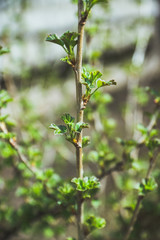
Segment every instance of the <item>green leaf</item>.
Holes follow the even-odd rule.
[[[61,58],[60,60],[69,64],[70,65],[72,65],[73,64],[68,56],[64,57],[66,58]]]
[[[14,137],[16,135],[13,133],[6,133],[0,132],[0,138],[8,140]]]
[[[12,99],[5,90],[1,90],[0,93],[0,108],[5,107],[6,107],[8,102],[12,101]]]
[[[69,113],[64,114],[61,118],[67,125],[73,124],[75,120],[74,116],[73,118]]]
[[[74,178],[70,181],[76,184],[77,188],[75,188],[79,191],[86,191],[87,189],[83,180],[83,179],[78,178]]]
[[[15,151],[11,146],[9,143],[3,143],[1,140],[0,143],[0,152],[2,157],[8,159],[6,158],[10,158],[14,156],[15,155]],[[11,163],[11,161],[9,161],[9,166]]]
[[[14,120],[10,119],[6,118],[8,119],[5,119],[5,123],[9,126],[14,127],[12,126],[16,126],[16,124]]]
[[[48,189],[48,190],[51,194],[53,191],[53,187],[57,187],[57,183],[58,185],[60,181],[60,178],[58,174],[54,173],[51,177],[47,178],[46,179],[46,185]]]
[[[141,124],[139,124],[138,123],[137,128],[143,135],[146,135],[148,133],[148,129]]]
[[[73,4],[77,4],[78,2],[78,0],[71,0]],[[68,239],[67,238],[67,240],[68,240]],[[72,239],[71,238],[71,240],[72,240]]]
[[[63,47],[63,48],[66,52],[69,55],[74,56],[74,54],[73,50],[76,45],[78,41],[78,33],[74,32],[66,31],[68,32],[66,32],[60,37],[59,37],[55,34],[50,34],[46,39],[46,41],[48,41],[59,45]]]
[[[54,130],[54,134],[57,135],[62,135],[66,133],[67,131],[67,130],[66,126],[62,125],[58,125],[52,124],[48,127]]]
[[[137,143],[136,141],[132,139],[126,140],[124,140],[120,138],[116,138],[116,141],[123,146],[128,147],[132,148],[131,149],[135,147],[136,147]]]
[[[102,75],[102,73],[98,71],[95,71],[90,73],[91,77],[92,80],[95,81],[99,79],[100,79],[100,78]]]
[[[86,8],[86,11],[89,12],[94,5],[101,3],[106,3],[109,1],[107,0],[83,0],[84,3]]]
[[[70,142],[76,146],[78,146],[77,138],[77,134],[81,132],[83,128],[87,128],[89,127],[87,123],[82,122],[74,123],[75,122],[75,118],[73,117],[68,113],[65,113],[61,118],[67,126],[62,125],[58,125],[52,124],[51,123],[50,128],[54,130],[54,134],[57,135],[65,134],[65,136],[66,140]],[[85,143],[87,143],[87,139],[88,141],[87,137]]]
[[[64,42],[55,34],[51,34],[47,36],[49,37],[45,38],[47,39],[45,40],[59,45],[63,47],[64,49]]]
[[[54,184],[55,185],[60,182],[60,178],[58,174],[55,173],[53,169],[49,168],[44,171],[39,169],[36,170],[36,177],[38,180],[45,181],[45,184],[52,185],[52,188]]]
[[[142,181],[139,186],[138,191],[139,189],[139,195],[142,196],[143,196],[148,193],[156,189],[158,185],[157,184],[154,178],[150,177],[149,179],[142,179]]]
[[[97,84],[97,88],[99,88],[106,85],[106,82],[103,80],[100,79],[96,81],[98,82],[95,84]]]
[[[16,196],[20,197],[21,196],[25,196],[29,193],[29,189],[25,187],[18,187],[16,191]]]
[[[83,68],[82,71],[82,81],[83,79],[82,84],[83,84],[89,87],[89,88],[93,88],[97,86],[95,84],[96,80],[100,79],[100,78],[102,75],[102,73],[98,71],[96,71],[90,72],[85,69],[87,68]]]
[[[141,160],[136,160],[132,162],[132,169],[136,170],[138,172],[139,170],[139,172],[143,170],[144,170],[146,162],[144,162]]]
[[[90,216],[86,219],[85,224],[89,227],[90,231],[92,231],[96,229],[101,229],[105,227],[106,226],[106,222],[104,218],[96,217],[93,215]]]
[[[146,142],[146,145],[150,151],[152,151],[156,148],[160,146],[160,139],[156,138],[155,139],[151,139]]]
[[[0,121],[5,121],[8,117],[9,115],[7,113],[6,115],[0,116]]]
[[[100,183],[98,179],[94,176],[90,177],[84,177],[83,179],[79,178],[74,178],[70,181],[76,184],[76,189],[79,191],[83,191],[81,192],[88,190],[96,189],[100,187]]]
[[[97,84],[97,88],[103,87],[104,86],[108,86],[115,85],[118,84],[114,81],[116,80],[111,80],[106,82],[106,81],[99,79],[98,79],[96,83]]]
[[[54,173],[54,170],[50,168],[48,169],[46,169],[44,173],[44,175],[48,178],[52,177]]]
[[[10,52],[11,51],[7,48],[3,48],[1,45],[0,47],[0,55],[6,54]]]
[[[100,78],[102,75],[102,73],[98,71],[93,71],[91,72],[86,70],[86,68],[83,68],[82,73],[82,78],[81,83],[86,86],[86,91],[84,95],[84,99],[86,98],[88,101],[89,99],[98,89],[99,88],[105,86],[116,85],[116,84],[115,80],[105,81]]]
[[[88,136],[84,136],[82,139],[82,147],[85,147],[89,145],[90,143],[90,137]]]
[[[70,185],[72,184],[66,183],[64,185],[59,187],[58,190],[60,192],[64,195],[68,195],[73,194],[74,190],[72,186]]]
[[[95,71],[91,72],[87,71],[86,68],[83,68],[82,71],[82,78],[81,83],[86,86],[86,91],[84,95],[84,100],[85,98],[88,99],[87,102],[89,99],[90,97],[94,91],[94,90],[96,87],[96,82],[102,75],[99,71]]]
[[[48,41],[59,45],[63,47],[68,56],[65,56],[67,57],[61,59],[62,61],[67,63],[73,67],[74,65],[75,67],[75,59],[74,48],[77,44],[78,40],[78,33],[74,32],[67,31],[60,37],[59,37],[55,34],[50,34],[46,39],[46,41]]]
[[[38,182],[37,182],[33,184],[31,188],[31,193],[32,193],[37,196],[40,196],[41,195],[43,190],[43,186],[42,183]]]
[[[52,228],[48,227],[46,227],[43,232],[44,236],[49,239],[53,237],[54,235],[54,230]]]
[[[75,131],[80,133],[81,132],[83,128],[89,128],[89,125],[87,123],[81,122],[79,122],[75,124]]]
[[[151,138],[158,135],[158,130],[156,129],[152,129],[149,134]]]
[[[70,52],[71,54],[71,49],[72,49],[77,45],[78,39],[78,33],[74,32],[66,31],[68,32],[66,32],[62,35],[60,39],[63,41],[69,53]]]

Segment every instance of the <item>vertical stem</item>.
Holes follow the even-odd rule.
[[[131,221],[129,225],[128,230],[124,238],[124,240],[128,240],[133,230],[135,222],[136,222],[140,207],[140,205],[144,197],[143,196],[139,196],[137,200],[137,203],[135,208],[134,213],[132,217]]]
[[[77,47],[77,53],[75,71],[76,87],[76,91],[77,111],[77,121],[79,122],[83,122],[83,118],[82,99],[82,88],[81,79],[82,59],[83,40],[84,32],[84,27],[85,23],[82,20],[81,13],[84,9],[84,7],[83,0],[78,0],[78,34],[79,32]],[[78,240],[84,240],[83,229],[82,230],[83,218],[83,208],[82,197],[81,192],[79,192],[77,198],[77,220],[78,236]],[[83,132],[79,133],[77,139],[78,145],[76,148],[76,152],[77,170],[78,178],[83,178],[83,169],[82,150],[82,133]]]
[[[77,109],[77,121],[79,122],[83,122],[83,110],[81,106],[82,106],[82,89],[81,78],[82,60],[83,39],[84,33],[84,23],[82,23],[81,18],[81,13],[83,10],[83,1],[81,0],[79,0],[78,5],[78,32],[79,34],[77,47],[76,70],[75,68],[76,77],[76,91]],[[79,147],[76,148],[77,163],[78,173],[78,177],[83,178],[83,172],[82,153],[82,132],[78,135],[78,139],[77,139]]]

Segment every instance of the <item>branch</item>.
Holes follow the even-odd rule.
[[[135,209],[133,213],[133,215],[130,222],[127,232],[124,238],[124,240],[128,240],[134,228],[135,223],[137,219],[139,212],[141,203],[144,198],[144,196],[140,196],[140,194],[137,199],[137,201]],[[156,162],[157,157],[159,153],[159,148],[158,150],[155,154],[155,156],[150,158],[150,162],[146,175],[146,177],[144,178],[148,179],[149,179],[149,178],[151,174],[153,169]]]
[[[123,167],[125,163],[124,161],[121,161],[119,162],[113,167],[105,171],[104,171],[97,176],[97,178],[101,180],[102,179],[106,176],[107,176],[113,173],[114,172],[123,171]]]
[[[82,93],[81,74],[82,64],[83,45],[84,31],[85,22],[82,17],[82,13],[84,10],[84,4],[83,0],[78,0],[78,39],[77,48],[76,65],[74,69],[75,74],[76,86],[76,91],[77,111],[77,121],[79,122],[83,122],[84,108],[81,106],[83,106]],[[83,227],[82,228],[83,222],[83,207],[82,196],[81,192],[78,192],[77,197],[77,224],[78,236],[78,240],[84,240]],[[78,176],[79,178],[83,178],[83,160],[82,156],[83,154],[82,150],[82,131],[78,134],[77,139],[78,144],[76,148],[76,156],[77,168]],[[81,147],[77,147],[80,146],[81,146]]]
[[[8,138],[8,142],[17,153],[19,157],[20,162],[24,163],[27,168],[32,172],[35,177],[36,175],[35,168],[32,167],[27,160],[25,156],[21,153],[20,148],[17,143],[15,139],[14,138],[10,138],[9,140]],[[0,122],[0,129],[3,133],[7,134],[8,132],[8,130],[4,122]]]
[[[156,124],[157,120],[159,116],[159,113],[160,111],[158,107],[157,106],[154,114],[153,114],[151,119],[147,127],[148,132],[149,132],[153,129]],[[145,136],[142,136],[138,141],[138,145],[140,146],[144,143],[145,139]]]
[[[27,216],[30,219],[27,219],[28,228],[35,222],[40,220],[43,216],[47,216],[49,214],[55,217],[55,218],[62,215],[60,214],[63,213],[63,209],[65,209],[66,207],[67,206],[63,206],[65,208],[62,208],[62,206],[58,206],[56,205],[54,208],[50,209],[46,209],[38,210],[35,214],[35,206],[33,206],[33,210],[31,207],[31,214]],[[0,239],[3,240],[8,240],[14,236],[16,236],[21,230],[22,227],[23,229],[25,215],[22,215],[18,222],[15,225],[8,229],[6,226],[6,228],[2,225],[1,224],[0,231]]]
[[[100,174],[97,176],[99,179],[103,179],[102,178],[111,174],[114,172],[121,171],[123,171],[123,168],[125,164],[125,153],[123,153],[123,161],[118,162],[115,166],[105,171],[105,170]],[[156,124],[157,120],[159,116],[159,109],[156,109],[155,114],[154,113],[147,127],[148,132],[149,132],[153,129]],[[145,140],[145,136],[141,136],[137,142],[138,142],[137,147],[141,147],[143,144]],[[133,155],[135,150],[136,149],[133,149],[130,154]],[[155,163],[152,160],[152,167],[153,167]],[[150,171],[149,169],[148,171]]]
[[[133,231],[134,225],[137,219],[138,214],[140,209],[140,205],[144,197],[145,196],[138,196],[138,197],[135,209],[133,213],[133,215],[131,221],[129,225],[128,230],[124,238],[124,240],[128,240],[132,231]]]
[[[128,240],[134,228],[135,223],[137,219],[140,209],[140,207],[141,203],[144,198],[144,196],[138,196],[136,206],[132,217],[126,234],[124,238],[124,240]],[[100,179],[111,174],[116,171],[122,171],[125,163],[125,156],[123,155],[124,156],[123,161],[121,161],[118,163],[113,167],[106,171],[104,171],[97,177]],[[149,166],[146,175],[146,179],[150,179],[149,178],[155,165],[157,157],[159,153],[159,149],[155,154],[154,157],[151,157],[150,160]],[[157,120],[159,116],[159,109],[157,108],[150,121],[147,127],[148,132],[149,132],[153,129],[156,124]],[[139,147],[143,145],[145,140],[145,136],[143,136],[136,142],[138,142],[137,147]],[[134,150],[133,149],[131,153],[132,155],[135,149]]]

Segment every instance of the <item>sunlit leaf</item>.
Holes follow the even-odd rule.
[[[71,182],[72,182],[76,184],[76,189],[79,191],[83,191],[81,192],[88,190],[95,189],[100,187],[100,183],[98,179],[94,176],[90,177],[84,177],[83,179],[79,178],[73,178]]]
[[[47,39],[45,40],[59,45],[63,47],[64,49],[64,42],[55,34],[51,34],[47,36],[49,37],[45,38]]]
[[[76,132],[81,132],[83,128],[87,128],[90,126],[86,123],[82,122],[78,122],[77,124],[76,122],[75,129]]]
[[[10,52],[11,51],[7,48],[3,48],[1,45],[0,47],[0,55],[6,54]]]
[[[89,145],[90,143],[90,137],[88,136],[84,136],[82,139],[82,147],[85,147]]]
[[[142,124],[138,124],[137,127],[138,131],[139,131],[144,135],[148,133],[148,129],[144,126]]]
[[[63,115],[62,116],[61,118],[67,125],[70,124],[74,123],[75,119],[76,118],[72,117],[69,113],[67,113]]]
[[[150,177],[149,179],[142,179],[142,181],[139,186],[138,191],[139,189],[139,195],[142,196],[143,196],[148,193],[156,189],[158,185],[157,184],[154,178]]]
[[[67,53],[67,54],[71,55],[75,55],[74,54],[73,50],[76,45],[78,41],[77,38],[78,40],[78,33],[74,32],[73,32],[68,31],[66,32],[60,37],[59,37],[55,34],[50,34],[46,39],[46,41],[48,41],[59,45],[62,46]]]
[[[66,126],[62,125],[61,125],[52,124],[48,127],[54,130],[54,134],[56,135],[60,135],[66,133],[67,131],[67,130]]]
[[[87,224],[88,228],[89,226],[90,231],[92,231],[96,229],[100,229],[105,227],[106,226],[106,222],[105,219],[98,217],[94,217],[96,216],[92,215],[90,216],[86,219],[85,224]]]
[[[12,101],[12,99],[7,92],[8,91],[2,90],[0,90],[0,108],[5,107],[7,106],[8,102]]]

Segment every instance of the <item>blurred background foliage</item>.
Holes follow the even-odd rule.
[[[23,154],[29,159],[30,164],[46,171],[43,180],[47,179],[48,186],[47,191],[42,193],[42,183],[35,182],[32,176],[22,163],[18,163],[16,153],[6,141],[0,138],[0,239],[5,240],[24,239],[65,239],[70,235],[75,235],[75,219],[72,215],[72,201],[70,209],[65,209],[65,202],[61,193],[65,191],[72,193],[72,189],[65,187],[59,190],[64,181],[76,176],[74,148],[61,137],[56,137],[48,127],[52,122],[59,123],[60,116],[65,112],[70,112],[74,117],[76,108],[75,97],[74,75],[69,66],[59,60],[64,54],[62,50],[55,45],[45,42],[46,34],[53,33],[60,35],[67,30],[76,31],[77,26],[76,11],[76,5],[70,0],[13,0],[0,0],[0,45],[4,48],[0,48],[0,88],[7,90],[14,101],[8,103],[7,107],[1,110],[2,115],[9,114],[6,121],[9,131],[14,132],[15,136]],[[134,142],[129,140],[137,141],[145,131],[142,126],[148,126],[149,117],[154,111],[155,98],[149,92],[147,86],[159,91],[160,65],[160,0],[110,0],[107,5],[97,6],[90,16],[86,26],[84,48],[84,65],[92,69],[99,69],[103,74],[105,80],[116,79],[117,87],[113,86],[95,94],[85,111],[85,122],[90,123],[90,129],[85,131],[91,138],[91,145],[84,150],[85,175],[95,175],[101,177],[101,189],[90,203],[86,203],[87,214],[96,212],[106,219],[107,225],[103,230],[96,230],[88,239],[101,239],[120,240],[124,237],[137,197],[136,186],[145,176],[148,166],[148,151],[144,146],[139,153],[134,155],[134,159],[127,158],[125,165],[119,165],[119,169],[106,177],[104,173],[125,159],[124,154],[130,153],[134,147]],[[160,217],[160,191],[158,186],[156,191],[150,194],[145,198],[134,230],[130,239],[148,240],[160,240],[160,231],[159,227]],[[61,210],[64,214],[64,218],[58,218],[59,214],[58,209],[55,217],[52,192],[62,201]],[[153,175],[158,183],[160,183],[160,164],[158,160]],[[158,129],[155,135],[159,135]]]

